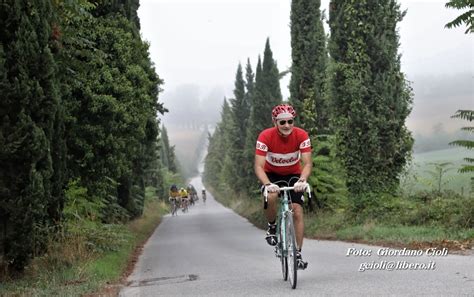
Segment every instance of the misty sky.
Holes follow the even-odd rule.
[[[212,90],[221,89],[223,94],[216,99],[220,103],[225,95],[228,98],[233,97],[233,86],[238,62],[244,65],[249,57],[254,70],[258,56],[263,54],[265,39],[269,37],[272,50],[280,71],[287,69],[291,64],[290,31],[290,0],[141,0],[139,12],[142,38],[150,43],[150,53],[158,74],[165,82],[160,99],[167,104],[167,95],[180,85],[187,84],[198,85],[202,97],[206,97]],[[422,89],[417,81],[412,81],[415,92],[414,109],[406,125],[414,132],[429,132],[432,126],[442,122],[447,130],[456,129],[464,123],[457,124],[448,117],[458,109],[474,109],[474,34],[464,34],[465,28],[445,29],[444,25],[459,15],[460,11],[444,8],[445,1],[400,0],[402,9],[408,9],[407,15],[399,25],[402,60],[402,70],[410,80],[419,77],[424,77]],[[439,92],[433,95],[434,102],[430,102],[430,89],[446,78],[458,79],[456,75],[461,75],[468,80],[467,94],[444,99],[439,97]],[[280,82],[284,99],[289,96],[288,86],[289,76]],[[329,0],[322,0],[321,9],[327,9]],[[221,106],[216,104],[215,108],[220,110]],[[450,88],[458,88],[451,83]],[[422,91],[426,97],[421,97]]]

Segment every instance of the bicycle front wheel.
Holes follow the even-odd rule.
[[[171,214],[173,217],[176,213],[176,204],[173,202],[171,202]]]
[[[281,266],[282,270],[283,280],[286,281],[288,280],[288,271],[287,250],[285,249],[286,245],[284,244],[285,238],[285,219],[283,218],[280,225],[279,230],[279,235],[277,247],[277,253],[279,253],[280,258],[281,262]]]
[[[297,284],[297,250],[295,234],[294,226],[293,221],[293,217],[291,212],[288,212],[285,219],[285,234],[287,255],[288,269],[288,274],[290,282],[292,289],[295,289]]]

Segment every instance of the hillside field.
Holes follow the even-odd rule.
[[[472,157],[472,152],[466,149],[458,148],[447,149],[415,154],[413,156],[413,162],[408,171],[406,182],[401,185],[407,193],[416,190],[430,190],[437,189],[438,185],[438,179],[432,176],[436,171],[436,166],[433,164],[451,163],[442,168],[447,171],[441,177],[442,190],[452,190],[459,193],[463,193],[465,196],[469,195],[470,187],[470,178],[474,175],[467,173],[459,173],[458,170],[461,166],[466,163],[463,158],[468,157]]]

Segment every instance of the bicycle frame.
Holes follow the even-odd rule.
[[[280,258],[282,266],[283,279],[286,281],[289,275],[288,270],[289,266],[291,268],[290,281],[292,289],[296,289],[297,275],[296,252],[298,248],[295,239],[296,234],[295,233],[293,221],[293,211],[291,205],[291,200],[289,195],[289,191],[294,190],[294,187],[280,187],[280,196],[277,214],[277,230],[278,242],[275,248],[276,256]],[[268,205],[268,192],[266,188],[264,190],[264,208],[266,209]],[[310,186],[307,183],[306,190],[309,200],[311,197]],[[289,257],[292,263],[288,264],[288,259]],[[290,229],[286,230],[289,224]],[[290,238],[286,238],[288,234]]]
[[[291,201],[289,200],[289,196],[288,191],[293,189],[293,186],[290,190],[285,190],[285,188],[289,188],[291,187],[284,187],[284,188],[280,188],[281,192],[283,189],[283,197],[279,199],[279,205],[277,213],[277,234],[280,234],[282,236],[281,243],[287,243],[286,234],[286,227],[284,221],[288,215],[293,215],[293,211],[290,207]],[[281,255],[285,257],[288,255],[288,250],[286,249],[286,245],[282,245],[281,250]]]
[[[175,198],[171,199],[170,200],[171,210],[171,214],[172,216],[177,215],[178,203],[177,199]]]

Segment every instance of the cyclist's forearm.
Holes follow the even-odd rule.
[[[307,181],[309,176],[310,176],[312,169],[312,164],[310,163],[304,164],[302,171],[300,175],[300,179],[304,179],[304,181]]]
[[[302,165],[302,170],[300,175],[300,179],[303,179],[305,182],[311,174],[312,166],[312,160],[311,153],[306,152],[308,153],[303,153],[301,156],[303,167]]]
[[[263,168],[259,166],[255,166],[255,173],[260,182],[264,185],[270,183],[270,181],[268,177]]]

